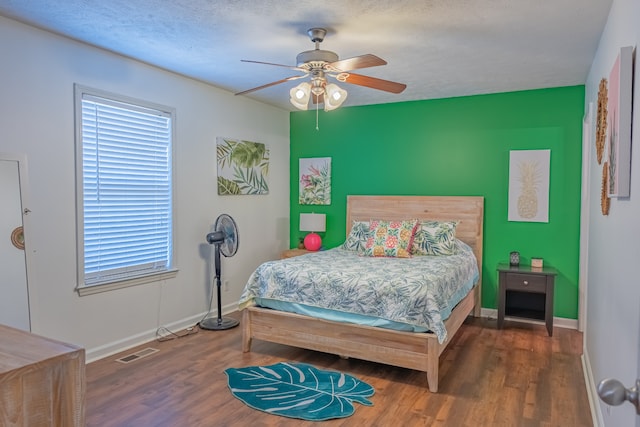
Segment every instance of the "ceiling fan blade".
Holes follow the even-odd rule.
[[[299,79],[305,77],[306,77],[306,73],[305,75],[295,76],[293,76],[280,80],[256,87],[240,92],[239,92],[234,95],[242,95],[255,91],[279,84],[289,81]]]
[[[359,56],[339,60],[332,63],[328,64],[328,66],[336,69],[336,71],[340,71],[344,72],[352,70],[366,68],[375,66],[386,65],[387,63],[386,61],[372,54],[367,54]]]
[[[282,67],[297,71],[307,71],[303,69],[296,66],[285,65],[281,64],[272,63],[257,61],[250,60],[246,60],[242,59],[241,62],[255,63],[258,64],[270,65],[275,66]]]
[[[344,81],[348,83],[367,87],[393,93],[401,93],[406,88],[406,84],[399,83],[381,79],[352,73],[348,73],[347,77],[338,81]]]

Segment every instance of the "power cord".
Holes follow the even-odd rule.
[[[213,290],[216,285],[212,279],[211,296],[208,305],[208,310],[203,316],[194,326],[186,328],[183,333],[176,333],[163,326],[158,327],[156,331],[156,340],[159,342],[167,341],[187,336],[192,335],[200,331],[200,323],[208,317],[211,313],[211,307],[212,309],[214,295]]]
[[[176,333],[167,328],[163,326],[159,327],[156,331],[156,339],[158,342],[162,342],[184,337],[198,333],[200,329],[199,326],[199,322],[194,326],[186,328],[183,332]]]
[[[199,331],[198,324],[194,325],[196,326],[188,327],[183,331],[178,333],[174,332],[167,328],[163,326],[159,326],[156,330],[155,337],[156,335],[156,341],[161,342],[175,339],[194,334]],[[157,316],[157,323],[160,323],[160,309],[162,304],[162,300],[163,290],[165,286],[165,281],[163,280],[159,289],[158,309]]]

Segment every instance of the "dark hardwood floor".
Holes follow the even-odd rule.
[[[582,334],[574,330],[555,328],[553,337],[548,337],[544,326],[505,321],[504,330],[497,330],[495,320],[469,318],[442,356],[439,391],[436,395],[427,390],[425,373],[274,344],[254,340],[251,353],[241,353],[241,327],[225,331],[202,331],[185,337],[163,342],[153,342],[87,365],[87,426],[175,427],[224,426],[318,426],[319,422],[307,422],[264,413],[247,407],[229,392],[224,368],[272,364],[281,361],[294,361],[308,363],[320,368],[343,371],[366,381],[376,389],[370,407],[357,404],[355,414],[348,418],[321,422],[326,426],[593,426],[581,366]],[[114,359],[148,347],[161,350],[129,364],[118,363]]]

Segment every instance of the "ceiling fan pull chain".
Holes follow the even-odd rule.
[[[316,131],[319,131],[318,120],[318,115],[319,105],[320,104],[316,103]]]

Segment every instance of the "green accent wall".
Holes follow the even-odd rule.
[[[556,280],[554,316],[577,319],[578,307],[579,240],[581,177],[582,116],[584,109],[584,85],[567,87],[432,100],[342,108],[329,112],[319,111],[316,131],[316,111],[292,112],[290,119],[291,222],[290,227],[291,246],[295,247],[303,234],[298,230],[300,213],[326,213],[328,230],[322,235],[324,248],[336,247],[345,240],[346,195],[479,195],[485,198],[482,307],[497,308],[497,263],[508,262],[509,251],[519,250],[522,264],[528,264],[531,257],[543,257],[545,265],[560,270]],[[511,222],[507,220],[508,202],[509,151],[528,149],[551,149],[550,172],[549,223]],[[332,205],[299,205],[299,158],[332,157]]]

